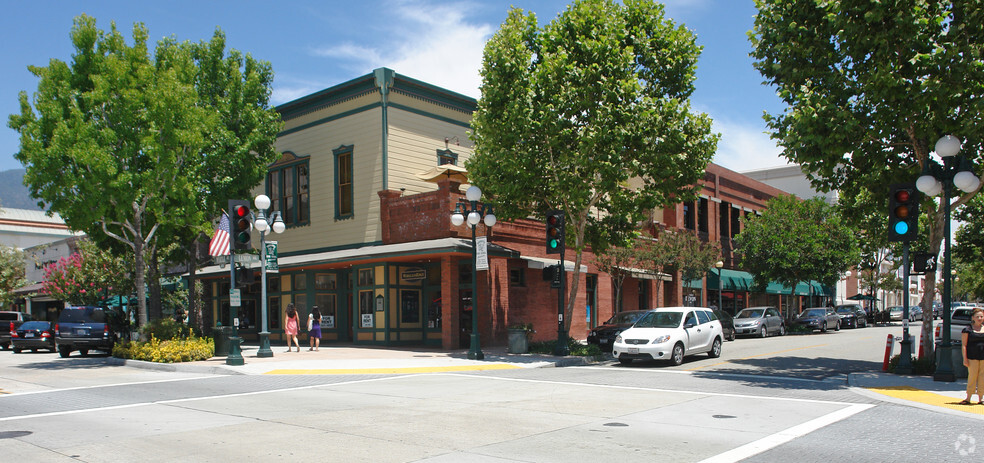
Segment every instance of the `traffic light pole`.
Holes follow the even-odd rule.
[[[910,310],[909,306],[910,292],[909,288],[910,276],[909,257],[910,243],[906,240],[903,244],[903,325],[904,329],[903,334],[903,339],[900,344],[901,347],[900,358],[895,370],[896,374],[911,374],[913,370],[911,359],[912,353],[912,343],[909,331],[909,322]]]
[[[568,335],[565,325],[564,317],[565,313],[565,297],[567,290],[565,260],[565,245],[563,242],[560,247],[560,263],[558,271],[560,272],[560,287],[558,290],[558,337],[555,349],[554,354],[558,356],[566,356],[570,353],[567,341]]]
[[[244,365],[244,360],[242,356],[240,343],[241,339],[238,335],[238,321],[236,317],[233,317],[233,330],[232,335],[229,339],[229,352],[226,361],[226,365],[239,366]],[[236,289],[236,270],[235,253],[230,243],[230,312],[234,312],[232,304],[232,291]]]

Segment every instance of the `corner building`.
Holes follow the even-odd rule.
[[[478,271],[476,287],[472,287],[471,229],[452,225],[449,217],[463,194],[467,173],[461,171],[473,148],[468,136],[475,100],[380,67],[368,74],[277,107],[285,124],[276,145],[281,157],[269,167],[267,178],[251,195],[267,194],[287,225],[283,234],[268,234],[265,239],[278,242],[279,272],[267,274],[268,322],[272,341],[283,340],[283,317],[288,304],[293,303],[305,320],[314,305],[323,313],[322,342],[393,346],[400,345],[432,346],[450,350],[468,347],[473,315],[477,313],[482,345],[505,345],[508,325],[533,323],[536,341],[557,339],[557,293],[544,278],[543,269],[559,261],[545,252],[543,223],[532,220],[501,221],[489,229],[479,223],[476,236],[489,236],[488,271]],[[255,341],[260,323],[261,292],[258,262],[254,262],[255,280],[242,289],[241,306],[231,308],[229,266],[212,265],[197,273],[204,284],[205,323],[228,325],[238,316],[242,335]],[[616,306],[611,278],[594,267],[592,254],[585,251],[570,336],[584,339],[588,330],[612,316]],[[673,275],[648,275],[639,271],[623,285],[623,310],[684,303],[684,292],[694,294]],[[716,166],[709,166],[698,208],[727,190],[725,175],[755,199],[722,199],[745,211],[782,192]],[[717,214],[702,214],[691,205],[680,205],[653,213],[657,226],[702,228],[705,219],[716,225]],[[654,278],[666,280],[660,295],[655,293]],[[567,252],[566,271],[573,272],[573,252]],[[707,291],[698,290],[700,303],[706,302]],[[700,235],[706,239],[719,239],[714,232]],[[253,246],[259,248],[259,235],[253,232]]]

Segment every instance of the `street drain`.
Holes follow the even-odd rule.
[[[713,415],[713,418],[724,419],[729,419],[736,418],[736,416],[728,415]]]
[[[6,439],[17,438],[27,436],[33,433],[29,431],[5,431],[0,433],[0,439]]]
[[[606,423],[602,426],[619,427],[627,427],[628,425],[624,423],[610,422],[612,423]]]

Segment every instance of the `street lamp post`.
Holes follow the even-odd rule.
[[[940,358],[934,376],[935,381],[956,381],[952,360],[952,342],[950,334],[951,318],[951,290],[952,278],[951,274],[950,223],[951,208],[950,201],[951,190],[953,186],[965,192],[973,192],[979,187],[980,181],[973,172],[969,161],[962,156],[958,156],[961,146],[961,140],[951,135],[946,135],[938,140],[935,145],[935,151],[943,160],[942,166],[932,159],[927,159],[923,174],[917,179],[916,186],[923,193],[933,196],[943,193],[944,221],[943,313],[943,322]]]
[[[254,203],[257,209],[257,214],[254,220],[254,227],[260,232],[261,238],[260,244],[261,288],[261,331],[259,334],[260,344],[256,357],[264,358],[274,356],[269,342],[268,321],[267,281],[266,268],[267,253],[265,237],[269,229],[278,234],[285,230],[285,225],[279,211],[271,212],[268,219],[266,214],[271,204],[270,198],[265,195],[259,195],[254,198]],[[272,219],[272,224],[268,221]]]
[[[454,226],[460,226],[467,220],[472,232],[472,295],[471,299],[472,309],[472,331],[470,337],[470,348],[468,354],[468,359],[479,360],[484,359],[484,355],[480,348],[480,341],[478,329],[478,310],[477,297],[478,293],[477,282],[477,265],[476,227],[479,222],[484,220],[485,226],[490,227],[495,225],[496,219],[491,206],[479,203],[482,193],[479,187],[472,185],[466,191],[466,200],[459,200],[451,214],[450,220]]]
[[[723,297],[722,299],[723,286],[722,269],[724,265],[723,261],[716,261],[715,266],[718,270],[718,277],[719,282],[718,287],[718,309],[724,312],[723,305]]]

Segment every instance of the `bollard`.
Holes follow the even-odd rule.
[[[884,358],[883,367],[882,371],[887,371],[888,369],[890,359],[892,353],[894,349],[894,339],[893,335],[889,334],[887,338],[886,350]]]

